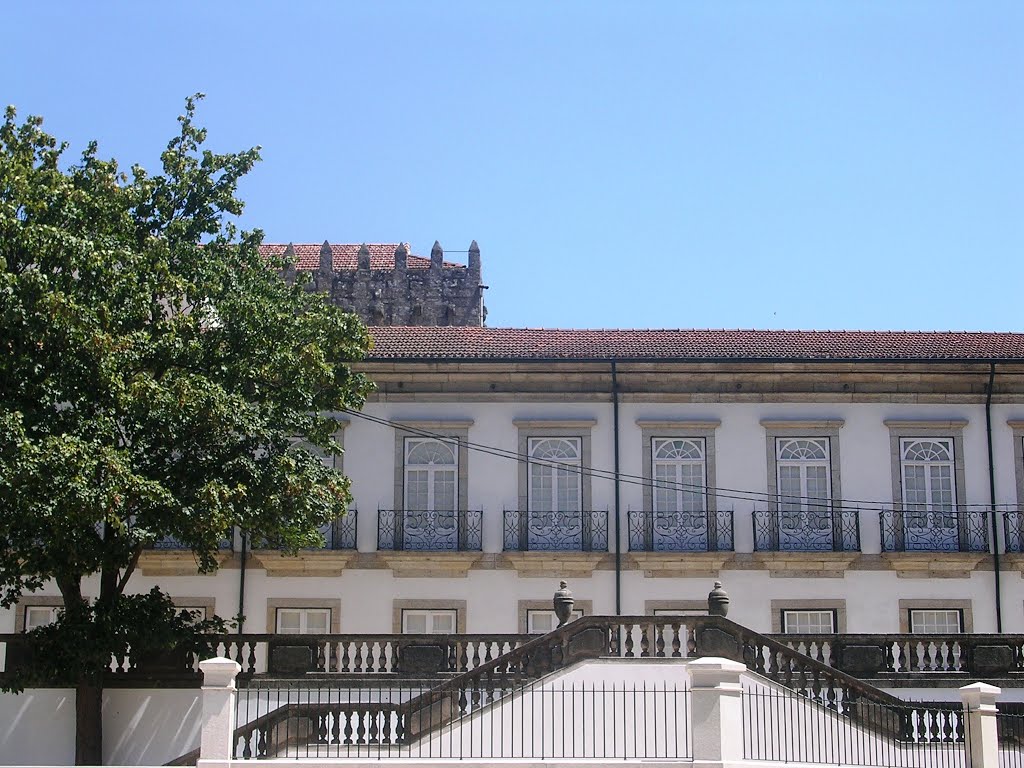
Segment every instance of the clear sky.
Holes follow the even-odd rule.
[[[200,114],[218,151],[262,145],[264,160],[243,183],[244,226],[263,228],[269,242],[411,242],[414,253],[427,254],[436,238],[455,261],[475,238],[481,246],[490,325],[558,327],[723,327],[1024,330],[1024,2],[907,1],[791,2],[289,2],[57,2],[14,3],[5,9],[0,100],[45,117],[47,129],[79,150],[89,138],[99,138],[103,154],[153,167],[188,93],[206,92]]]

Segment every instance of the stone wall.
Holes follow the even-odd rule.
[[[366,245],[360,246],[354,268],[339,267],[331,246],[327,241],[321,246],[319,264],[312,272],[310,288],[328,294],[334,303],[358,315],[368,325],[482,326],[487,315],[483,303],[480,252],[475,240],[470,246],[467,266],[446,262],[440,244],[435,242],[429,260],[409,254],[406,244],[399,244],[394,250],[393,260],[387,259],[384,268],[371,264],[371,251]],[[285,257],[295,254],[290,245],[284,252]],[[296,269],[286,271],[286,278],[294,278]]]

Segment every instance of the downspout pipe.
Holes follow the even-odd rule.
[[[622,615],[621,565],[621,546],[620,479],[620,436],[619,413],[619,398],[616,360],[612,359],[610,363],[611,367],[611,390],[613,409],[614,491],[614,526],[615,548],[615,611],[617,616]]]
[[[238,635],[243,634],[244,630],[245,581],[246,577],[247,543],[247,535],[245,531],[241,531],[240,536],[241,543],[240,552],[240,566],[239,589],[238,614]]]
[[[985,406],[986,429],[990,499],[990,525],[993,553],[994,582],[996,621],[996,629],[999,634],[1003,631],[1002,620],[1001,583],[1000,560],[996,504],[996,492],[991,407],[993,393],[996,364],[993,360],[990,364]]]

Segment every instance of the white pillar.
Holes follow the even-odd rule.
[[[968,768],[998,768],[998,744],[996,699],[1001,693],[1001,688],[988,684],[979,682],[959,688],[961,699],[967,714],[967,726],[965,730]]]
[[[202,699],[202,724],[199,759],[196,768],[229,768],[232,757],[235,726],[236,677],[242,668],[238,663],[226,658],[218,657],[198,663],[203,674]]]
[[[723,658],[707,657],[692,661],[687,666],[691,682],[691,734],[694,762],[728,763],[743,760],[742,691],[739,676],[747,669],[743,664]]]

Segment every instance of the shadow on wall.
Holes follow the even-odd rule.
[[[104,763],[118,765],[161,765],[199,746],[201,703],[198,690],[152,690],[108,689],[104,695],[103,711],[104,741]],[[74,765],[75,699],[73,691],[62,689],[29,689],[20,695],[0,694],[0,765]]]

